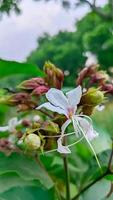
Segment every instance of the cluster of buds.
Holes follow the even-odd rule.
[[[0,103],[5,104],[12,106],[17,106],[18,110],[18,111],[22,111],[31,110],[35,108],[40,97],[46,93],[52,87],[56,87],[57,89],[61,89],[63,82],[64,76],[62,71],[50,62],[46,62],[44,66],[45,77],[44,78],[40,77],[33,78],[24,81],[17,86],[17,89],[19,89],[19,92],[14,93],[10,95],[9,93],[8,95],[6,94],[1,96],[0,99]]]
[[[31,95],[37,96],[45,94],[49,89],[48,85],[47,84],[44,79],[45,78],[36,77],[38,78],[33,78],[29,80],[24,81],[17,87],[20,89],[28,91],[32,94]]]
[[[84,84],[82,83],[85,83],[85,87],[86,89],[95,85],[97,87],[101,90],[105,92],[106,93],[112,94],[113,96],[113,84],[112,84],[110,76],[108,75],[106,71],[100,70],[99,69],[99,65],[91,65],[91,66],[83,68],[83,69],[80,73],[76,82],[78,86],[79,84],[82,85]]]
[[[45,79],[48,84],[50,87],[54,87],[58,89],[62,89],[61,88],[63,84],[64,78],[64,73],[61,71],[63,70],[61,70],[55,66],[55,65],[48,61],[49,62],[45,62],[44,69],[44,71],[46,75]]]
[[[4,97],[0,98],[0,103],[5,104],[11,106],[17,106],[18,111],[24,111],[35,108],[36,104],[36,103],[32,98],[32,97],[29,93],[25,92],[20,92],[10,95],[5,95]]]
[[[108,75],[105,71],[101,70],[99,70],[99,65],[91,65],[91,66],[83,68],[83,69],[80,73],[76,82],[77,82],[78,85],[82,85],[85,80],[88,79],[88,85],[90,86],[94,84],[98,84],[98,86],[100,86],[105,83],[105,82],[109,80],[109,76]]]

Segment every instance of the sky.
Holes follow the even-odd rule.
[[[88,6],[84,6],[76,10],[77,11],[73,10],[67,11],[62,8],[60,4],[57,4],[54,2],[45,3],[41,1],[37,3],[32,0],[23,0],[20,6],[22,10],[22,14],[18,16],[16,14],[12,13],[10,17],[6,16],[3,16],[2,20],[0,22],[0,58],[7,60],[14,60],[18,61],[23,62],[33,49],[34,50],[37,46],[37,39],[46,32],[52,35],[56,34],[61,30],[75,31],[75,25],[76,21],[84,16],[89,10]],[[107,0],[98,0],[98,4],[104,5],[105,4]]]

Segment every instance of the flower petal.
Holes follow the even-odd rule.
[[[0,127],[0,132],[4,132],[8,130],[9,127],[7,126],[3,126],[5,127]]]
[[[58,147],[57,151],[60,153],[64,154],[68,154],[71,153],[70,148],[69,150],[68,146],[63,146],[62,143],[62,137],[60,137],[57,141]]]
[[[69,119],[62,125],[61,130],[61,134],[63,135],[66,129],[71,122],[71,120]]]
[[[78,122],[79,120],[80,125],[88,138],[90,141],[94,139],[94,138],[98,136],[96,132],[93,128],[92,124],[88,122],[89,121],[81,117],[77,117]]]
[[[38,109],[45,108],[53,112],[57,112],[57,113],[66,115],[67,117],[67,112],[66,114],[65,110],[61,109],[63,108],[57,107],[52,105],[52,104],[48,102],[46,103],[45,103],[36,108],[36,109],[40,110]]]
[[[46,94],[46,98],[47,98],[49,102],[55,106],[59,107],[63,109],[67,110],[68,105],[68,101],[66,97],[61,90],[55,89],[56,88],[51,88]]]
[[[75,107],[80,101],[82,95],[82,91],[81,86],[78,86],[78,87],[66,93],[66,95],[68,98],[69,104],[73,107]]]
[[[9,123],[9,128],[7,129],[11,132],[15,131],[15,128],[18,124],[18,120],[15,116],[14,118],[10,119],[8,125]]]

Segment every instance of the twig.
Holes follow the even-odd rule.
[[[83,193],[93,185],[97,182],[99,181],[106,176],[110,174],[113,174],[112,166],[110,165],[112,165],[113,153],[113,138],[112,140],[112,150],[110,156],[109,162],[108,163],[108,167],[105,173],[104,173],[91,183],[84,188],[80,190],[80,192],[71,200],[75,200]]]
[[[107,175],[108,175],[108,169],[104,174],[100,176],[95,180],[84,188],[71,200],[75,200],[83,193],[93,185],[97,182],[99,181]],[[109,172],[109,174],[110,174],[110,173]]]
[[[37,110],[49,117],[53,119],[53,115],[52,115],[47,112],[43,110]]]

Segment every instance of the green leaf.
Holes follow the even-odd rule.
[[[110,136],[103,131],[101,130],[99,131],[97,132],[99,132],[99,136],[92,141],[92,144],[94,148],[96,153],[98,154],[106,150],[108,150],[112,148],[112,142]]]
[[[10,156],[6,156],[2,153],[0,153],[0,175],[4,174],[5,173],[11,172],[15,172],[23,179],[27,181],[36,180],[38,180],[44,187],[48,189],[52,187],[53,186],[53,182],[50,177],[45,170],[41,167],[39,163],[34,160],[30,157],[16,153],[11,154]]]
[[[34,76],[43,76],[43,72],[40,70],[39,69],[36,65],[25,63],[21,63],[13,61],[10,61],[0,60],[0,78],[1,78],[12,75],[19,74],[23,74],[32,76],[36,75]]]
[[[105,178],[110,181],[113,181],[113,175],[107,175]]]
[[[39,184],[39,182],[37,181],[27,181],[18,176],[16,173],[6,173],[1,175],[0,176],[0,193],[2,193],[14,187],[21,186],[21,187],[26,186],[38,186]]]
[[[40,188],[36,187],[15,187],[10,190],[1,194],[0,195],[0,200],[37,200],[35,199],[40,200],[51,200],[55,199],[54,196],[54,191],[53,189],[49,190],[44,190]]]
[[[103,199],[101,200],[113,200],[113,194],[111,195],[109,195],[111,196]]]
[[[106,197],[110,190],[111,185],[110,181],[108,181],[104,179],[100,180],[102,181],[99,181],[92,186],[85,192],[84,192],[83,196],[83,200],[101,200]]]

